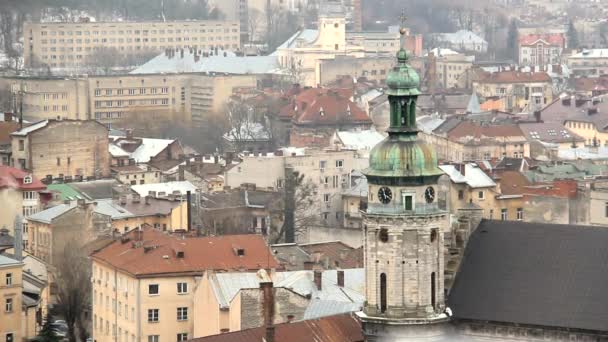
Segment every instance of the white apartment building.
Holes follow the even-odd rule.
[[[153,53],[158,53],[169,48],[174,49],[195,47],[202,50],[210,50],[216,48],[235,50],[240,49],[240,25],[238,21],[175,21],[163,22],[144,21],[140,22],[89,22],[59,23],[38,23],[26,22],[23,29],[24,35],[24,61],[26,66],[34,67],[45,65],[52,67],[70,67],[82,65],[86,65],[95,54],[104,49],[115,49],[122,54],[129,56]]]

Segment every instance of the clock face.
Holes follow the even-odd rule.
[[[389,187],[381,187],[378,192],[378,197],[381,203],[386,204],[388,204],[392,199],[392,193]]]
[[[426,202],[430,204],[431,203],[435,200],[435,191],[433,187],[428,187],[425,191],[425,196]]]

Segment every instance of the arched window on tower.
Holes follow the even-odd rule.
[[[435,272],[432,272],[431,275],[431,304],[434,310],[435,308],[436,310],[436,284],[435,286],[436,281],[436,277]]]
[[[387,308],[387,282],[386,275],[385,273],[381,273],[380,278],[380,309],[381,313],[385,312]]]

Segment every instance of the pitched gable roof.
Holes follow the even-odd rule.
[[[350,123],[355,124],[359,123],[364,124],[371,124],[371,120],[367,114],[353,102],[349,98],[352,91],[345,89],[308,88],[303,90],[288,104],[280,110],[279,116],[285,118],[292,118],[294,123],[302,125],[326,125]]]
[[[555,45],[559,46],[564,47],[565,43],[565,39],[563,34],[559,33],[552,33],[550,34],[533,34],[523,35],[519,37],[519,44],[526,46],[535,45],[539,41],[545,42],[550,45]]]
[[[297,322],[279,324],[275,326],[274,336],[276,341],[305,342],[315,341],[316,342],[364,342],[361,324],[357,318],[351,314],[338,315]],[[249,329],[204,337],[196,338],[190,341],[197,342],[240,342],[263,341],[265,336],[266,330],[265,326],[260,328]]]
[[[22,170],[13,167],[0,165],[0,189],[7,188],[12,188],[19,189],[23,191],[27,191],[42,190],[47,187],[38,179],[32,176],[28,173]],[[31,177],[31,183],[26,183],[25,180],[27,176]]]
[[[463,260],[448,299],[448,304],[457,319],[514,323],[528,325],[602,331],[608,331],[608,312],[605,307],[608,297],[604,286],[608,281],[608,251],[604,242],[608,239],[608,230],[590,228],[585,226],[527,223],[516,221],[495,221],[483,220],[468,242]]]
[[[147,276],[171,273],[201,273],[206,270],[257,270],[261,268],[276,268],[280,265],[272,255],[263,238],[257,235],[234,235],[214,237],[186,237],[182,239],[177,236],[171,236],[147,226],[141,229],[141,240],[137,240],[138,230],[133,230],[126,235],[128,242],[116,241],[91,255],[94,260],[106,263],[112,266],[136,276]],[[184,258],[177,258],[175,251],[177,247],[184,252]],[[236,249],[244,249],[244,255],[240,256],[236,254]]]

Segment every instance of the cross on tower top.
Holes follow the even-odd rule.
[[[401,23],[401,28],[403,28],[406,26],[404,25],[407,19],[408,19],[406,15],[405,16],[405,12],[403,9],[399,18]]]

